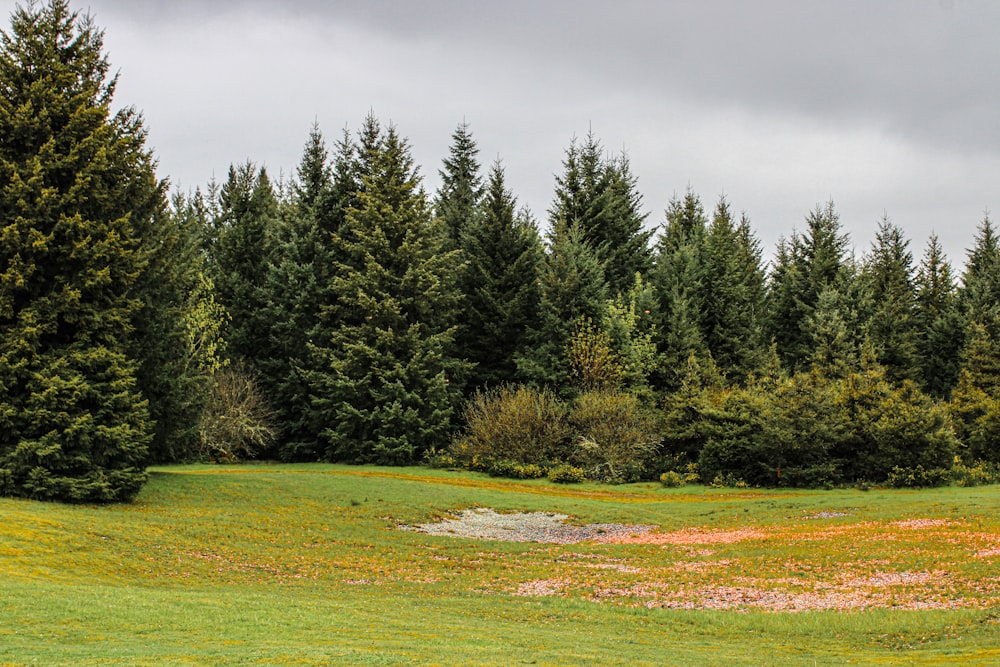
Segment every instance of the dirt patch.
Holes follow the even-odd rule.
[[[771,534],[759,529],[749,528],[730,530],[710,530],[695,528],[691,528],[665,533],[651,533],[647,531],[641,534],[631,535],[615,540],[602,540],[605,541],[626,544],[660,544],[683,545],[730,544],[748,540],[757,540],[766,538]]]
[[[455,517],[443,519],[437,522],[400,527],[405,530],[411,530],[425,534],[486,540],[514,542],[532,542],[554,544],[574,544],[586,541],[613,542],[623,542],[652,530],[653,526],[622,524],[589,524],[580,526],[567,523],[569,516],[564,514],[541,512],[527,512],[499,513],[489,508],[477,508],[462,511]]]

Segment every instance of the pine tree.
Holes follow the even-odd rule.
[[[603,265],[610,294],[626,293],[631,287],[635,273],[645,273],[651,267],[650,232],[643,230],[646,215],[641,210],[641,197],[627,157],[624,153],[616,159],[606,159],[599,141],[590,132],[581,146],[572,140],[563,162],[563,174],[556,179],[555,199],[549,213],[551,226],[575,226],[598,260]]]
[[[134,497],[147,477],[143,469],[150,433],[147,405],[136,386],[137,363],[128,355],[134,344],[134,320],[141,306],[132,289],[145,267],[139,232],[163,206],[163,195],[146,142],[141,117],[132,109],[110,112],[116,83],[103,52],[103,34],[89,18],[70,11],[66,0],[51,0],[47,4],[16,8],[12,15],[11,30],[0,37],[0,217],[4,224],[0,245],[0,494],[81,502],[121,501]]]
[[[871,251],[865,261],[862,277],[873,303],[872,313],[867,329],[876,352],[876,359],[885,369],[888,381],[897,383],[907,379],[915,381],[920,377],[918,310],[912,255],[908,249],[909,243],[900,227],[883,217],[878,226]]]
[[[959,295],[963,312],[968,319],[982,324],[988,328],[990,335],[1000,338],[1000,241],[987,214],[978,229],[973,248],[968,251],[968,257]]]
[[[451,249],[460,247],[465,230],[474,223],[480,202],[484,193],[480,167],[477,157],[479,152],[468,123],[462,122],[452,135],[452,143],[449,156],[444,160],[444,169],[439,171],[442,182],[435,199],[435,212],[442,221]]]
[[[733,221],[728,203],[724,198],[720,198],[705,237],[705,264],[702,284],[704,307],[703,329],[705,342],[719,369],[731,379],[742,381],[763,363],[766,353],[763,341],[764,273],[761,263],[760,243],[754,236],[745,217],[738,223]]]
[[[962,364],[957,384],[954,388],[950,408],[955,421],[955,429],[960,439],[968,449],[970,458],[1000,462],[1000,397],[1000,343],[983,324],[973,320],[966,335],[967,342],[962,353]]]
[[[451,373],[461,372],[463,363],[451,356],[455,313],[460,297],[454,281],[461,270],[457,251],[444,251],[444,234],[431,214],[407,145],[391,125],[385,131],[369,116],[359,136],[358,154],[362,187],[357,196],[358,206],[349,208],[341,231],[333,237],[338,262],[330,284],[337,301],[321,310],[319,332],[327,332],[312,342],[313,354],[325,363],[308,377],[325,459],[336,461],[389,464],[410,464],[430,448],[445,446],[451,427],[450,419],[458,397],[448,382]]]
[[[541,386],[545,385],[565,389],[569,374],[567,350],[575,330],[581,321],[600,322],[606,308],[607,288],[602,267],[589,245],[583,240],[582,233],[576,226],[560,224],[549,235],[550,248],[543,262],[539,276],[540,295],[538,316],[528,335],[528,347],[515,358],[519,373],[532,384]]]
[[[936,235],[932,234],[928,242],[915,279],[917,305],[918,349],[921,383],[925,391],[936,398],[946,398],[957,380],[966,322],[960,311],[953,272]]]
[[[491,168],[482,205],[474,223],[465,229],[461,245],[467,264],[461,276],[461,290],[465,297],[462,322],[458,332],[457,348],[463,357],[475,364],[469,383],[471,388],[494,386],[515,381],[517,377],[515,357],[526,350],[528,329],[537,316],[539,297],[539,271],[543,256],[543,250],[536,226],[527,211],[515,212],[516,200],[506,186],[504,170],[498,161]]]

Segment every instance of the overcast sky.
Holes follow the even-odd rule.
[[[225,175],[230,163],[254,160],[274,174],[293,172],[314,119],[331,140],[345,127],[356,130],[369,110],[408,137],[431,193],[455,128],[464,118],[471,126],[484,166],[501,157],[513,192],[544,223],[556,173],[571,138],[592,131],[608,150],[628,152],[652,225],[661,223],[667,202],[690,186],[710,209],[721,193],[750,217],[770,259],[776,239],[802,227],[807,212],[832,198],[859,253],[867,250],[883,212],[907,231],[916,260],[934,229],[958,268],[986,209],[1000,204],[1000,3],[990,0],[872,0],[526,1],[395,2],[323,0],[76,0],[76,9],[90,10],[106,32],[105,46],[121,75],[117,103],[143,109],[161,173],[184,191]],[[8,16],[15,2],[0,0]]]

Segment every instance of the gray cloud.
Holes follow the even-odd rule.
[[[995,200],[995,178],[1000,158],[1000,42],[991,34],[1000,23],[1000,4],[982,0],[897,0],[890,2],[804,0],[669,2],[494,2],[250,1],[234,2],[88,0],[122,76],[119,99],[144,109],[163,170],[184,188],[196,185],[249,157],[286,172],[294,168],[310,122],[317,118],[329,137],[348,124],[356,127],[369,108],[410,137],[431,189],[454,126],[467,117],[480,144],[484,163],[503,156],[514,192],[542,218],[551,197],[552,179],[570,137],[592,128],[610,150],[628,149],[654,223],[672,194],[690,185],[711,204],[721,192],[749,213],[766,244],[789,232],[817,202],[833,197],[860,249],[865,247],[883,210],[908,230],[918,253],[931,228],[937,229],[954,260],[959,262],[985,207]]]

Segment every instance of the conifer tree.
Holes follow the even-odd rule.
[[[653,378],[654,387],[661,390],[672,390],[679,387],[687,361],[692,353],[706,355],[703,319],[705,311],[704,295],[705,239],[707,221],[699,198],[690,189],[683,199],[673,199],[668,206],[664,228],[657,242],[651,280],[659,300],[658,308],[657,347],[661,356],[658,371]]]
[[[549,213],[551,225],[575,226],[598,260],[603,265],[610,295],[625,293],[631,288],[635,273],[645,273],[651,267],[650,232],[643,230],[646,215],[641,210],[642,203],[637,184],[626,155],[611,159],[605,158],[600,142],[590,132],[581,146],[572,140],[563,162],[563,175],[557,176],[555,198]]]
[[[338,261],[330,284],[337,300],[320,311],[319,336],[311,345],[314,354],[324,363],[308,377],[324,459],[359,463],[410,464],[430,448],[445,446],[451,427],[450,421],[458,396],[449,386],[449,376],[462,370],[463,363],[452,356],[455,314],[460,297],[455,282],[461,268],[457,251],[445,251],[443,234],[428,205],[406,141],[390,126],[384,129],[370,116],[359,134],[358,159],[361,188],[357,195],[357,206],[349,207],[341,230],[332,240]]]
[[[950,408],[955,421],[955,428],[960,439],[968,449],[969,458],[1000,462],[1000,380],[1000,343],[982,323],[972,321],[966,336],[967,342],[962,353],[962,364],[957,384],[954,388]]]
[[[872,301],[873,307],[867,328],[879,364],[884,368],[888,381],[898,383],[906,379],[916,381],[920,376],[919,341],[920,334],[917,318],[917,303],[912,256],[908,249],[909,243],[900,227],[884,216],[878,226],[872,248],[864,263],[862,278]]]
[[[435,212],[442,220],[450,249],[460,248],[465,230],[473,224],[484,192],[478,159],[478,148],[473,137],[468,123],[462,122],[452,135],[452,143],[449,156],[444,160],[444,169],[439,171],[442,182],[435,199]]]
[[[515,212],[516,200],[506,185],[503,167],[496,161],[489,172],[484,199],[474,222],[464,230],[461,246],[467,263],[461,277],[461,290],[465,297],[460,327],[458,331],[457,348],[462,356],[476,365],[471,372],[470,387],[496,386],[516,381],[517,375],[515,357],[525,351],[528,330],[538,315],[539,289],[539,271],[543,257],[543,250],[537,228],[527,211]]]
[[[146,479],[144,465],[150,433],[147,404],[136,385],[137,364],[129,354],[134,345],[134,320],[141,305],[132,290],[145,265],[138,228],[151,222],[164,203],[140,116],[133,110],[110,111],[116,84],[103,51],[103,34],[88,17],[72,12],[64,0],[14,9],[10,32],[0,36],[0,217],[4,225],[0,245],[0,494],[79,502],[121,501],[133,497]]]
[[[959,308],[955,280],[951,267],[936,235],[932,234],[918,268],[915,280],[917,305],[918,343],[921,383],[925,391],[936,398],[946,398],[957,380],[966,322]]]
[[[962,287],[959,295],[963,312],[968,319],[985,325],[993,337],[1000,337],[1000,241],[990,219],[987,214],[977,230],[974,246],[968,252],[968,258],[962,280]]]
[[[227,180],[220,188],[218,198],[218,218],[214,223],[217,240],[212,246],[211,265],[219,301],[231,315],[232,323],[227,336],[230,354],[235,358],[244,360],[253,366],[262,349],[269,345],[271,324],[266,309],[268,302],[265,287],[268,263],[273,246],[275,225],[279,214],[278,201],[266,170],[248,162],[238,166],[231,166]]]
[[[257,361],[267,393],[271,398],[283,431],[278,455],[287,460],[315,460],[319,457],[318,426],[314,418],[307,374],[317,366],[309,351],[309,342],[323,334],[318,328],[321,310],[335,300],[331,285],[336,258],[333,248],[333,238],[341,229],[348,197],[356,188],[352,175],[353,145],[340,141],[332,165],[321,130],[315,124],[310,131],[292,188],[290,201],[274,227],[274,241],[264,286],[267,318],[270,324],[270,337],[266,355]]]
[[[767,333],[776,343],[784,365],[793,373],[809,364],[812,352],[804,324],[815,307],[823,290],[836,283],[847,264],[848,235],[842,232],[840,221],[831,201],[824,206],[818,206],[806,217],[806,232],[793,234],[791,238],[779,243],[776,265],[769,284],[770,303]]]
[[[602,266],[576,226],[560,223],[549,236],[550,248],[543,262],[539,278],[540,294],[538,316],[528,335],[528,347],[515,358],[519,373],[532,384],[565,388],[568,380],[567,350],[575,330],[581,321],[600,322],[605,311],[607,298],[607,289]]]
[[[720,198],[705,236],[705,262],[702,285],[704,308],[703,328],[705,343],[720,371],[732,379],[742,381],[763,363],[766,353],[763,342],[764,278],[760,245],[752,233],[748,220],[744,217],[737,223],[732,218],[729,205],[725,198]]]

